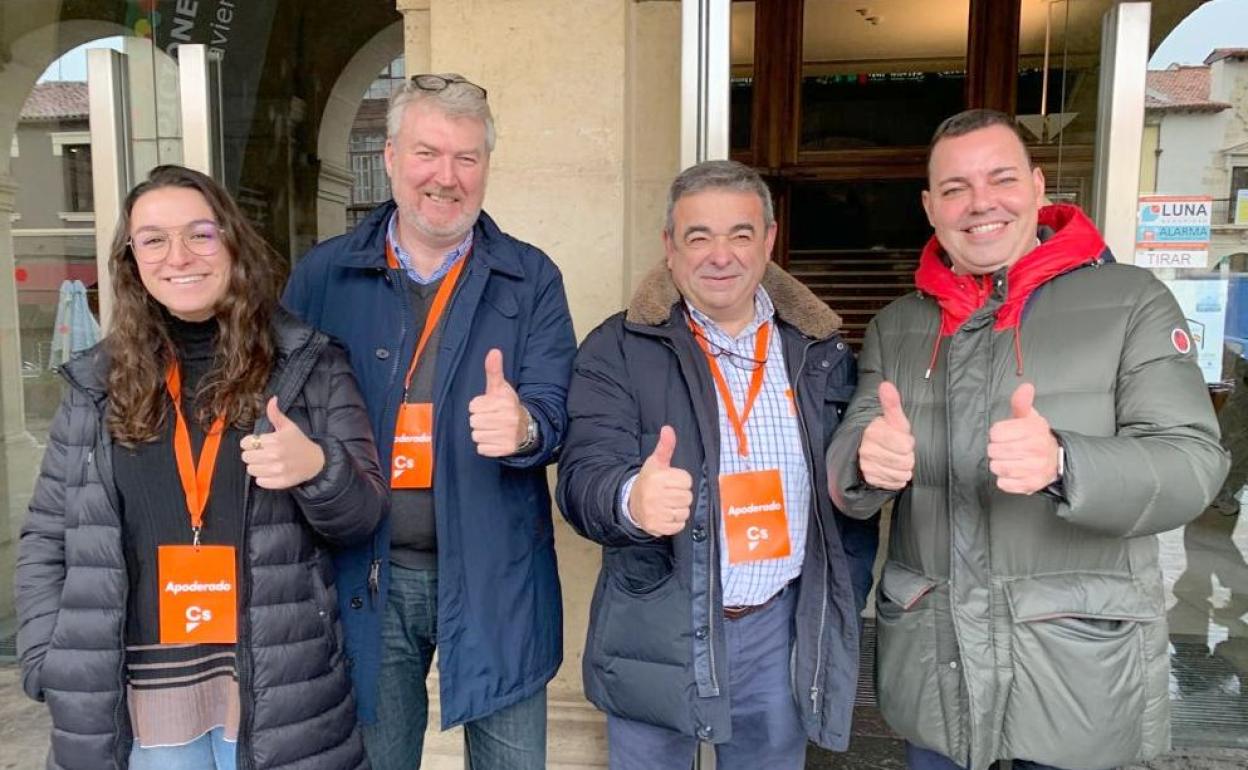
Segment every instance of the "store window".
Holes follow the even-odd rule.
[[[1176,744],[1200,746],[1248,746],[1248,536],[1248,517],[1242,513],[1248,472],[1248,144],[1242,128],[1248,121],[1248,35],[1248,3],[1222,3],[1198,7],[1158,48],[1148,64],[1135,263],[1151,270],[1171,288],[1185,315],[1219,419],[1223,445],[1231,456],[1231,471],[1217,495],[1200,516],[1183,528],[1161,534],[1161,564],[1166,584],[1171,653],[1173,730]]]
[[[65,194],[66,198],[65,203],[66,210],[72,212],[89,212],[94,211],[91,164],[91,144],[75,144],[62,147]]]
[[[804,11],[800,97],[801,101],[800,149],[827,150],[925,145],[940,121],[963,108],[969,16],[969,0],[917,0],[884,4],[846,3],[835,0],[805,0]]]

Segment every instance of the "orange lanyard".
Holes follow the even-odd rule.
[[[404,391],[404,400],[421,357],[429,339],[448,303],[456,283],[471,253],[471,247],[468,253],[458,260],[444,277],[436,293],[429,309],[425,323],[405,378]],[[387,265],[393,269],[397,269],[399,265],[391,244],[387,239],[386,246]]]
[[[738,452],[743,457],[748,457],[749,449],[745,426],[764,381],[770,329],[770,322],[764,322],[757,331],[754,359],[758,364],[752,375],[743,410],[738,414],[729,388],[715,357],[711,352],[703,330],[690,316],[688,322],[694,336],[705,355],[715,383],[738,441]]]
[[[218,416],[205,436],[198,463],[194,460],[187,424],[181,406],[182,385],[179,365],[175,362],[167,369],[166,378],[167,388],[173,402],[175,413],[174,450],[179,477],[183,488],[194,534],[194,545],[199,546],[199,538],[203,525],[203,518],[210,491],[211,483],[224,430],[224,415]]]

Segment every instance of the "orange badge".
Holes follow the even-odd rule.
[[[217,545],[158,545],[158,574],[160,585],[160,644],[208,643],[235,643],[237,639],[237,597],[234,547]]]
[[[432,403],[405,403],[401,405],[396,425],[393,449],[391,489],[427,489],[431,487],[433,459],[432,445],[433,425]]]
[[[736,564],[780,558],[790,555],[791,549],[780,471],[776,469],[720,475],[719,482],[722,515],[728,547],[729,564]]]

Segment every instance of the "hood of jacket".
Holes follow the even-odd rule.
[[[1036,289],[1059,275],[1105,258],[1106,246],[1095,226],[1078,207],[1066,203],[1042,207],[1038,214],[1038,237],[1043,241],[1006,270],[1006,295],[996,313],[995,327],[998,331],[1017,328],[1027,302]],[[915,276],[917,288],[935,298],[941,309],[940,336],[951,336],[992,294],[997,274],[977,276],[955,274],[937,238],[933,235],[923,249]]]
[[[768,262],[761,283],[771,299],[777,316],[806,336],[815,339],[824,339],[837,332],[841,325],[841,318],[808,288],[773,262]],[[671,318],[672,306],[682,298],[665,262],[660,262],[645,275],[630,301],[626,316],[627,322],[650,326],[659,326]]]

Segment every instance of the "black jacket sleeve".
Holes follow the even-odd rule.
[[[583,536],[600,544],[621,546],[638,542],[639,537],[624,524],[619,515],[618,499],[624,482],[639,471],[643,461],[640,455],[640,411],[634,395],[626,384],[630,381],[622,347],[622,316],[615,316],[593,331],[584,342],[575,360],[568,401],[569,428],[559,468],[557,500],[564,517]]]
[[[317,476],[292,490],[294,497],[312,527],[329,541],[344,546],[362,543],[370,537],[385,515],[388,497],[374,442],[369,418],[345,352],[336,343],[326,347],[305,386],[305,396],[310,406],[316,405],[326,409],[325,428],[308,437],[320,444],[325,456],[325,466]]]

